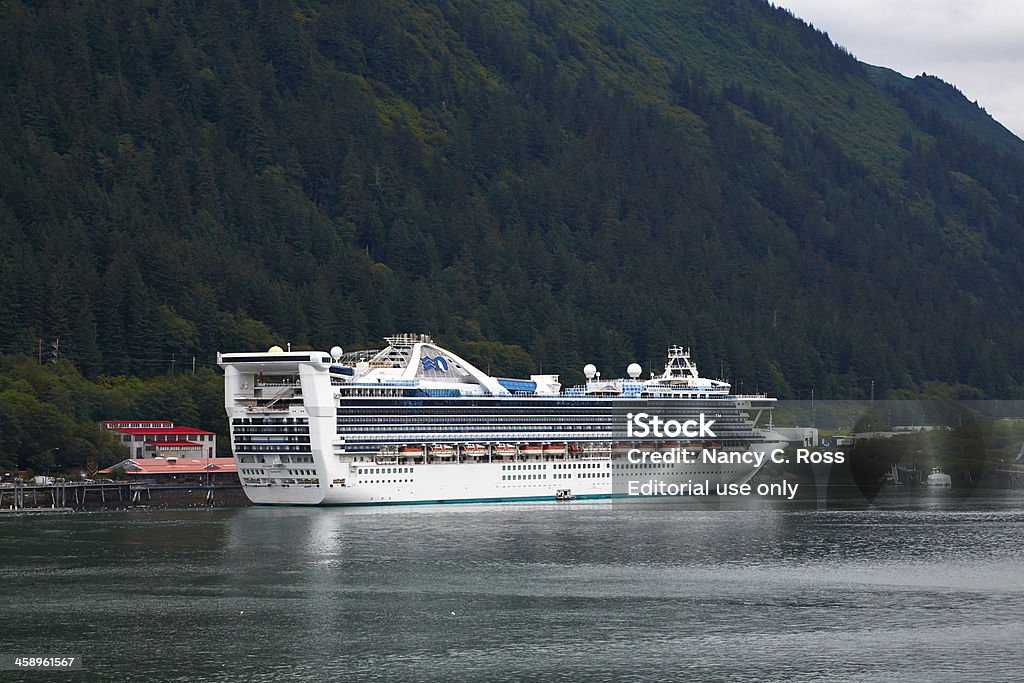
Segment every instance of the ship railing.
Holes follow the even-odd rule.
[[[256,398],[269,401],[263,408],[272,409],[275,404],[283,399],[301,398],[301,392],[297,390],[299,385],[288,383],[287,384],[263,385],[257,389],[262,389],[261,396],[257,396]],[[277,388],[277,392],[267,392],[267,388]]]
[[[416,343],[432,343],[432,339],[429,334],[419,333],[400,333],[383,338],[392,346],[397,347],[405,347],[414,345]]]
[[[267,412],[280,412],[287,413],[290,409],[289,405],[285,404],[279,405],[253,406],[245,406],[246,411],[254,413]]]
[[[595,441],[604,441],[621,438],[611,431],[589,432],[585,435],[577,434],[553,434],[549,431],[543,432],[518,432],[512,433],[507,431],[498,433],[478,432],[464,432],[456,436],[444,436],[436,432],[419,433],[407,432],[387,436],[377,433],[364,435],[352,433],[346,435],[347,444],[378,443],[385,441],[392,444],[413,443],[441,443],[454,444],[468,442],[542,442],[549,443]]]
[[[290,396],[267,397],[255,396],[237,396],[236,401],[241,405],[251,405],[260,401],[265,405],[272,405],[278,403],[301,403],[304,398],[300,395],[292,395]]]
[[[244,390],[234,395],[238,397],[246,397],[265,398],[282,394],[283,393],[292,392],[298,395],[302,395],[302,387],[296,384],[286,385],[265,385],[257,384],[251,388],[241,387]]]

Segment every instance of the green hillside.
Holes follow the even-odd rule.
[[[911,79],[893,70],[875,66],[867,66],[868,72],[876,84],[897,96],[918,122],[924,127],[931,125],[928,119],[929,115],[957,124],[984,143],[989,143],[1004,151],[1018,155],[1024,154],[1024,142],[992,117],[976,102],[970,102],[958,88],[933,76],[922,74]]]
[[[291,342],[293,346],[373,346],[393,331],[426,331],[496,372],[560,371],[571,382],[586,361],[617,375],[632,361],[658,364],[670,342],[691,345],[702,368],[743,388],[789,397],[855,398],[935,381],[1002,398],[1024,396],[1024,206],[1024,154],[988,136],[954,98],[939,108],[917,88],[896,88],[783,9],[752,0],[559,2],[402,1],[36,2],[0,2],[0,354],[35,354],[60,338],[60,353],[87,377],[128,374],[148,376],[213,365],[216,353]]]

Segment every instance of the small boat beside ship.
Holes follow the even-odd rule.
[[[941,467],[933,467],[930,472],[925,482],[927,486],[938,487],[951,487],[951,476],[942,471]]]

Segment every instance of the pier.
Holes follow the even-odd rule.
[[[1002,487],[1012,489],[1024,489],[1024,464],[1019,464],[1015,461],[1013,462],[1001,463],[992,469],[998,479]],[[1024,452],[1024,446],[1022,446],[1022,452]]]
[[[0,486],[0,513],[45,513],[147,507],[176,508],[187,507],[241,507],[249,504],[240,484],[152,483],[133,481],[96,481],[92,482],[59,482],[51,484],[34,484],[22,483]]]

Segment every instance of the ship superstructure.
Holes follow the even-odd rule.
[[[698,478],[714,483],[744,483],[756,472],[756,466],[739,463],[636,463],[629,452],[675,448],[748,451],[774,447],[777,436],[770,432],[770,413],[775,400],[764,395],[736,396],[726,381],[701,378],[686,348],[671,346],[663,373],[642,380],[639,364],[629,365],[626,378],[603,379],[592,364],[584,367],[585,384],[563,389],[557,375],[532,375],[528,380],[493,377],[421,333],[388,336],[386,348],[345,354],[337,346],[329,352],[272,349],[265,353],[219,353],[218,362],[225,370],[225,404],[230,422],[232,447],[244,489],[253,503],[319,505],[460,502],[536,499],[549,500],[623,495],[622,482],[631,477],[683,482]],[[626,432],[626,415],[642,412],[687,420],[702,415],[715,421],[713,438],[630,438]],[[769,430],[756,427],[763,412],[769,415]]]

